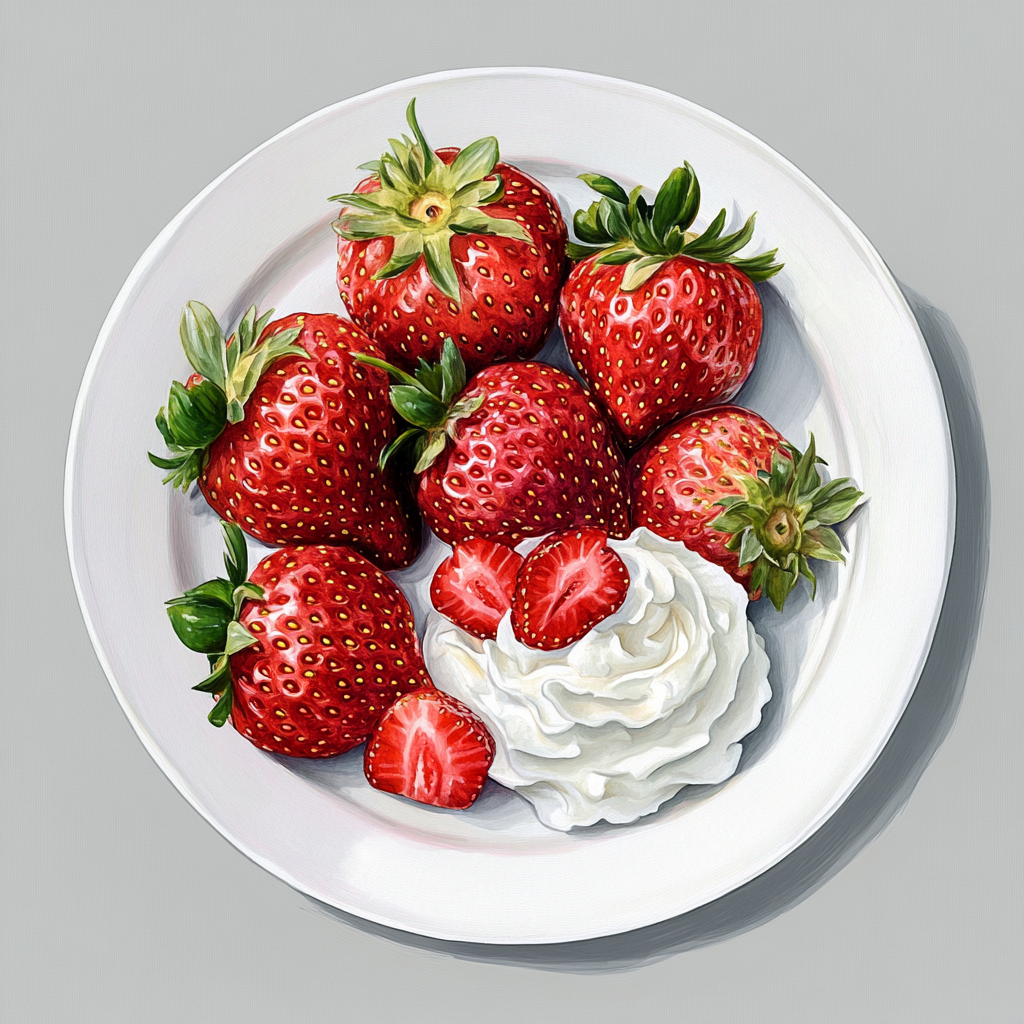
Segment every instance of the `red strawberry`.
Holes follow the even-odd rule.
[[[608,536],[602,530],[586,528],[552,534],[530,553],[519,572],[512,603],[512,628],[518,640],[529,647],[545,650],[556,650],[569,646],[622,606],[628,591],[630,577],[624,562],[608,545]]]
[[[806,452],[802,454],[756,413],[734,406],[720,406],[686,417],[664,429],[630,460],[629,473],[635,527],[644,526],[666,539],[681,541],[706,559],[723,567],[757,599],[764,588],[779,611],[801,574],[816,584],[808,558],[844,561],[840,539],[830,527],[850,515],[862,494],[847,477],[822,484],[816,465],[824,461],[816,457],[813,434]]]
[[[352,192],[331,198],[346,205],[334,226],[338,236],[338,288],[353,320],[370,334],[392,362],[410,370],[420,357],[438,360],[445,337],[455,340],[471,372],[499,361],[527,358],[540,350],[555,321],[557,294],[565,273],[566,228],[553,196],[538,182],[514,166],[499,162],[498,143],[493,137],[482,138],[463,149],[431,150],[418,125],[412,100],[406,115],[416,140],[391,141],[394,151],[365,166],[374,173]]]
[[[385,712],[365,748],[364,769],[367,779],[375,788],[439,807],[465,809],[473,803],[481,791],[494,756],[494,742],[483,723],[465,705],[443,692],[432,690],[410,694],[400,699]]]
[[[350,544],[388,569],[409,565],[418,551],[420,528],[410,501],[390,471],[380,470],[379,455],[395,434],[393,413],[387,406],[385,373],[354,361],[352,353],[380,353],[362,330],[334,314],[298,314],[268,324],[270,313],[257,320],[254,306],[227,343],[210,310],[194,301],[182,312],[181,335],[186,354],[196,371],[185,388],[175,382],[167,406],[156,418],[172,457],[150,459],[172,473],[165,480],[185,490],[197,477],[204,496],[215,510],[264,543],[315,542]]]
[[[435,572],[430,589],[431,600],[436,610],[471,634],[484,639],[495,639],[500,621],[510,607],[518,569],[523,564],[523,557],[507,546],[483,537],[475,537],[454,543],[453,554],[443,561]]]
[[[391,389],[392,401],[401,416],[413,425],[383,456],[386,460],[397,445],[414,441],[420,510],[435,533],[450,544],[479,534],[513,545],[528,537],[577,526],[596,526],[620,538],[629,532],[628,502],[625,490],[624,461],[613,440],[610,429],[585,388],[567,374],[548,365],[532,362],[503,364],[482,370],[465,385],[465,370],[456,346],[447,338],[439,366],[421,365],[414,378],[381,361],[359,356],[361,360],[386,369],[402,382]]]
[[[582,260],[571,272],[560,299],[560,322],[570,355],[629,445],[637,444],[659,427],[698,407],[725,401],[738,391],[754,365],[762,330],[762,305],[752,282],[764,280],[782,269],[773,259],[776,250],[746,260],[733,257],[753,236],[754,215],[737,233],[721,236],[726,214],[724,208],[701,236],[688,231],[700,204],[699,184],[688,163],[672,172],[650,207],[636,189],[628,196],[617,183],[599,175],[580,175],[604,198],[574,216],[575,232],[587,245],[569,244],[571,258]]]
[[[404,693],[433,686],[422,659],[410,607],[397,586],[359,553],[345,547],[286,547],[264,558],[246,581],[246,550],[243,536],[235,524],[223,523],[229,551],[225,558],[229,579],[212,580],[169,602],[168,614],[177,635],[190,648],[210,655],[212,674],[194,689],[221,695],[209,720],[220,727],[229,715],[237,731],[261,748],[298,757],[330,757],[345,752],[365,740],[385,709]]]

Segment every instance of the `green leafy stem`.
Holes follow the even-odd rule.
[[[190,301],[182,312],[179,333],[188,362],[203,379],[190,388],[176,381],[172,383],[167,405],[157,413],[156,423],[170,454],[165,458],[148,453],[150,461],[160,468],[171,471],[163,480],[184,491],[201,473],[206,463],[209,445],[221,434],[227,424],[242,421],[244,406],[265,370],[271,363],[285,355],[307,355],[306,349],[294,343],[300,334],[299,327],[279,331],[260,342],[261,337],[272,315],[273,309],[257,319],[256,306],[250,307],[239,325],[237,333],[227,340],[211,311],[202,303]]]
[[[483,404],[484,395],[467,398],[460,397],[466,385],[466,369],[458,348],[450,338],[445,338],[440,362],[432,364],[421,358],[413,376],[380,359],[360,353],[351,353],[357,361],[384,370],[396,381],[390,388],[389,395],[394,409],[411,426],[397,437],[382,451],[379,462],[382,469],[399,449],[411,444],[415,460],[414,473],[424,472],[442,452],[460,420],[472,414]]]
[[[727,550],[738,552],[740,566],[753,565],[748,589],[754,595],[764,590],[779,612],[802,575],[810,582],[814,599],[817,581],[809,559],[845,562],[840,537],[831,527],[849,517],[863,495],[849,478],[840,478],[823,484],[816,465],[825,463],[815,452],[813,433],[805,453],[788,444],[773,452],[770,471],[759,470],[755,476],[743,475],[739,478],[745,494],[729,496],[716,503],[724,509],[710,524],[712,528],[732,535],[726,543]]]
[[[248,582],[248,556],[243,533],[237,525],[221,521],[228,552],[223,555],[228,579],[216,578],[188,590],[181,596],[166,602],[168,615],[175,633],[185,646],[208,656],[211,673],[192,689],[220,696],[208,718],[217,728],[224,725],[231,711],[233,696],[229,659],[231,655],[257,643],[257,639],[238,621],[243,603],[247,600],[262,601],[265,593],[261,587]]]
[[[499,160],[498,142],[492,135],[478,140],[461,149],[451,164],[447,164],[430,148],[416,119],[414,98],[408,105],[406,117],[415,138],[389,139],[393,152],[383,154],[379,160],[360,165],[378,178],[380,189],[364,193],[344,193],[330,197],[329,201],[343,203],[345,208],[332,226],[338,235],[352,242],[391,236],[394,243],[390,260],[372,276],[375,281],[396,277],[412,267],[422,255],[434,285],[452,300],[460,301],[459,282],[451,254],[451,241],[454,235],[495,235],[529,243],[532,239],[523,226],[513,219],[493,217],[480,209],[501,199],[505,191],[502,177],[493,171]]]
[[[626,292],[637,290],[667,260],[683,255],[711,263],[730,263],[754,281],[762,281],[776,274],[784,266],[774,261],[777,249],[750,258],[738,258],[734,255],[752,239],[756,214],[752,214],[738,231],[723,235],[727,212],[723,208],[705,231],[700,234],[688,231],[700,207],[700,190],[697,178],[689,162],[675,168],[661,186],[652,205],[642,196],[642,185],[628,193],[615,181],[602,175],[584,174],[578,176],[603,198],[574,214],[574,231],[583,244],[570,243],[567,249],[570,259],[581,260],[596,255],[595,264],[626,265],[620,288]]]

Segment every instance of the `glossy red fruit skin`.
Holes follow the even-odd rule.
[[[420,357],[437,362],[445,337],[451,337],[460,350],[469,374],[497,362],[526,359],[539,352],[556,321],[558,292],[565,276],[567,231],[554,197],[537,181],[514,166],[498,162],[494,171],[502,176],[506,192],[500,200],[481,208],[488,216],[518,220],[533,238],[533,245],[512,239],[484,235],[454,236],[451,243],[453,261],[460,280],[460,300],[458,304],[434,286],[422,257],[406,272],[389,280],[373,281],[371,276],[387,263],[394,247],[391,237],[355,242],[338,237],[337,287],[353,321],[372,337],[393,364],[412,370]],[[372,177],[357,185],[357,192],[375,191],[380,185]],[[443,149],[436,152],[448,164],[454,159],[459,149]]]
[[[430,594],[433,607],[467,632],[482,639],[496,639],[498,626],[504,614],[510,609],[518,571],[524,558],[508,546],[484,537],[473,537],[456,543],[452,554],[439,565],[431,581]]]
[[[483,723],[468,707],[442,691],[434,690],[410,694],[393,704],[380,720],[368,742],[364,756],[364,773],[374,788],[435,806],[456,809],[466,809],[475,801],[485,783],[495,750],[493,739]],[[439,761],[434,755],[423,758],[422,763],[410,764],[406,761],[409,735],[418,731],[437,737],[444,761]]]
[[[281,358],[267,368],[245,406],[244,419],[228,426],[210,447],[208,462],[198,482],[203,494],[217,513],[266,544],[311,543],[350,544],[388,570],[411,564],[419,548],[420,525],[407,491],[388,469],[382,472],[377,464],[381,450],[395,435],[394,416],[387,396],[388,382],[384,371],[355,362],[352,352],[365,352],[380,357],[380,351],[360,329],[334,314],[297,314],[269,323],[261,338],[296,325],[302,328],[297,341],[311,356]]]
[[[621,559],[607,544],[608,536],[597,528],[556,532],[547,538],[531,552],[518,573],[512,604],[511,624],[516,638],[527,647],[544,650],[563,649],[580,639],[601,621],[618,611],[627,596],[630,579],[628,571]],[[584,558],[580,565],[588,579],[582,580],[586,617],[569,623],[564,612],[560,621],[541,622],[551,600],[558,596],[549,586],[558,578],[558,568]]]
[[[588,382],[627,445],[636,446],[658,428],[687,413],[712,404],[723,404],[739,390],[753,368],[762,332],[762,304],[752,281],[730,264],[710,264],[681,255],[668,260],[637,290],[629,293],[619,290],[625,267],[594,264],[594,256],[578,264],[569,275],[560,299],[560,323],[573,363]]]
[[[744,494],[736,474],[755,475],[760,470],[769,471],[773,452],[786,443],[783,437],[758,414],[737,406],[720,406],[689,415],[666,427],[630,459],[629,471],[634,527],[646,527],[663,538],[680,541],[712,563],[722,566],[737,581],[747,587],[753,567],[740,567],[738,553],[725,549],[729,535],[708,526],[723,510],[714,504],[726,496]]]
[[[529,362],[501,364],[481,371],[469,381],[459,400],[484,395],[480,409],[455,424],[453,441],[420,477],[417,499],[425,519],[436,535],[450,544],[475,535],[490,537],[514,546],[526,538],[572,527],[595,526],[616,537],[627,537],[630,527],[624,460],[603,415],[591,399],[590,393],[572,377],[546,364]]]
[[[260,642],[229,657],[234,692],[231,719],[236,730],[262,749],[304,758],[331,757],[353,748],[366,739],[385,710],[400,696],[432,685],[421,655],[411,610],[399,587],[359,553],[346,547],[286,547],[263,558],[250,575],[250,581],[265,589],[265,601],[245,603],[239,621]]]

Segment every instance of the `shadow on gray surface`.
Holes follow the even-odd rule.
[[[946,737],[958,711],[978,633],[987,574],[990,521],[990,486],[983,430],[971,370],[963,344],[948,317],[904,285],[900,285],[922,331],[941,382],[951,433],[957,492],[957,509],[950,575],[931,650],[911,700],[884,751],[845,803],[814,835],[781,862],[737,890],[679,917],[634,931],[585,941],[544,945],[496,945],[436,940],[380,926],[311,900],[319,910],[358,929],[440,955],[485,962],[575,973],[600,973],[627,970],[734,936],[763,924],[805,899],[835,875],[884,829],[905,804],[933,755]]]

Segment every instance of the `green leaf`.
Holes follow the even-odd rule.
[[[739,551],[739,564],[742,566],[753,562],[760,557],[764,550],[763,546],[756,536],[753,530],[747,529],[742,536],[742,540]]]
[[[689,174],[686,193],[675,223],[684,231],[690,227],[698,211],[700,203],[700,189],[697,177],[691,165],[684,161],[684,170]]]
[[[431,465],[444,449],[448,440],[448,434],[443,430],[434,430],[427,435],[426,443],[414,467],[414,473],[422,473]]]
[[[798,555],[799,574],[808,579],[811,585],[811,598],[812,602],[816,598],[817,582],[816,577],[808,562],[807,558],[802,555]]]
[[[442,401],[448,406],[463,389],[466,383],[466,370],[464,361],[458,348],[450,338],[446,338],[442,350],[440,365],[442,380],[442,388],[440,395]]]
[[[460,299],[459,283],[452,260],[450,245],[451,233],[443,230],[424,237],[424,255],[429,275],[437,288],[450,298],[456,301]]]
[[[390,442],[382,451],[379,458],[379,467],[383,470],[393,456],[398,451],[408,443],[414,439],[423,436],[421,428],[412,427],[402,433]]]
[[[798,578],[798,574],[785,571],[774,567],[769,571],[766,582],[765,591],[778,612],[783,610],[786,598],[795,585]]]
[[[623,276],[620,288],[623,292],[632,292],[642,286],[657,270],[665,262],[665,258],[657,256],[646,256],[629,264]]]
[[[191,688],[196,691],[212,693],[221,693],[231,682],[231,678],[228,659],[226,655],[222,655],[216,662],[212,672],[198,684]]]
[[[394,379],[399,380],[412,387],[418,387],[418,381],[401,369],[381,359],[358,352],[350,352],[351,357],[358,362],[381,369]]]
[[[626,211],[621,205],[613,203],[606,199],[602,199],[598,204],[596,214],[596,219],[599,228],[608,239],[628,239],[630,235],[630,226],[626,216]]]
[[[392,253],[387,263],[373,275],[373,280],[383,280],[395,277],[403,273],[416,263],[423,251],[423,239],[420,233],[411,231],[394,236],[394,245]]]
[[[184,449],[205,448],[220,435],[226,424],[226,401],[224,391],[210,380],[204,380],[189,390],[176,381],[172,383],[167,405],[166,424],[175,444]]]
[[[474,207],[483,206],[497,201],[504,195],[504,184],[501,175],[496,175],[490,178],[476,182],[472,182],[458,189],[451,198],[453,208],[462,207]]]
[[[230,581],[220,578],[215,578],[190,589],[180,598],[173,599],[167,604],[178,603],[185,603],[198,599],[217,601],[229,609],[232,605],[232,585]]]
[[[218,600],[197,597],[180,599],[168,603],[167,612],[176,635],[189,649],[203,653],[218,653],[223,651],[229,622],[233,616],[231,607]]]
[[[170,469],[175,470],[181,467],[187,461],[191,458],[191,453],[178,454],[171,458],[163,458],[147,452],[148,457],[152,464],[162,469]]]
[[[690,173],[685,167],[677,167],[672,171],[659,190],[655,200],[652,225],[655,236],[663,241],[669,229],[677,224],[681,212],[689,189]]]
[[[407,107],[406,116],[409,125],[413,132],[418,144],[424,177],[429,177],[434,170],[436,165],[440,162],[427,142],[417,121],[415,111],[415,98],[413,98]]]
[[[450,230],[460,234],[481,234],[511,238],[519,241],[532,242],[531,237],[522,225],[517,221],[507,218],[492,217],[475,208],[465,207],[454,212],[446,225]]]
[[[804,533],[800,551],[805,557],[838,562],[845,562],[841,541],[836,533],[830,527],[824,526],[808,530]]]
[[[448,168],[448,172],[455,189],[460,189],[490,175],[499,159],[499,150],[497,138],[489,136],[477,140],[462,149]]]
[[[584,173],[577,176],[598,193],[624,206],[628,204],[628,196],[622,187],[612,179],[601,175]]]
[[[229,656],[260,642],[238,621],[228,622],[224,651]]]
[[[858,502],[863,497],[863,493],[852,485],[843,487],[832,493],[821,503],[816,499],[812,505],[812,515],[819,523],[830,525],[843,521],[852,513]],[[849,480],[844,478],[833,483],[850,484]]]
[[[390,388],[390,395],[393,406],[400,416],[408,422],[424,429],[431,429],[443,423],[448,412],[447,405],[426,392],[419,386],[395,385]]]
[[[598,246],[604,246],[619,241],[617,237],[608,234],[603,226],[598,223],[597,216],[600,204],[595,202],[585,211],[581,210],[576,212],[573,219],[573,225],[575,233],[582,242]]]
[[[777,498],[781,498],[786,495],[794,469],[793,461],[782,453],[777,447],[772,453],[769,487],[773,496]]]
[[[208,714],[208,719],[211,724],[219,728],[225,724],[230,714],[232,706],[232,688],[229,684],[224,690],[214,709]]]
[[[566,249],[567,256],[574,261],[580,261],[601,252],[600,246],[589,246],[581,245],[568,241]]]
[[[643,258],[644,254],[632,246],[625,246],[622,248],[614,248],[606,250],[595,261],[595,265],[622,265],[637,259]]]
[[[744,530],[751,525],[751,521],[747,514],[750,506],[738,496],[734,496],[736,500],[727,507],[714,519],[707,525],[716,530],[732,534]]]
[[[227,549],[224,556],[224,561],[228,577],[233,587],[238,587],[246,581],[248,574],[248,554],[243,532],[236,524],[221,520],[221,526]]]
[[[754,282],[758,282],[766,280],[778,273],[785,265],[773,261],[779,249],[773,249],[765,253],[748,259],[729,258],[728,262],[741,271]]]
[[[224,336],[212,312],[202,302],[190,301],[183,310],[179,327],[179,333],[186,356],[194,369],[204,377],[223,388],[227,374],[227,368]]]

